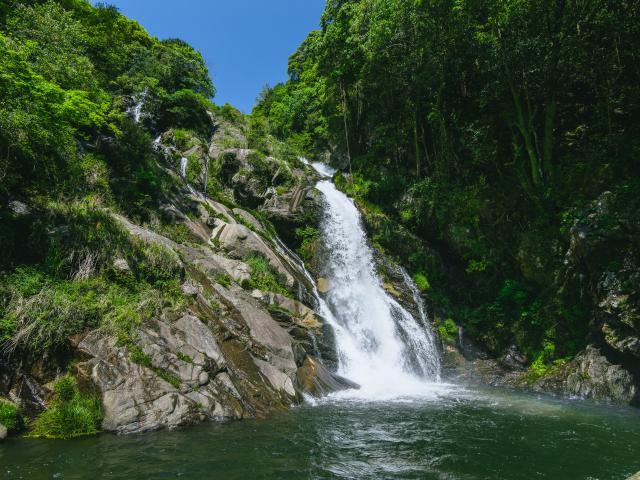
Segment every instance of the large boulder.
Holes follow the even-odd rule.
[[[322,215],[323,209],[321,196],[318,191],[314,189],[312,183],[307,183],[309,179],[304,179],[287,191],[279,193],[277,192],[265,199],[261,209],[275,226],[279,234],[288,245],[296,245],[299,241],[295,232],[297,228],[303,228],[309,226],[318,226]]]
[[[255,252],[262,254],[273,268],[281,274],[287,286],[292,288],[296,281],[289,268],[285,265],[285,261],[279,253],[266,243],[264,239],[245,226],[240,224],[232,224],[226,223],[220,220],[212,232],[211,237],[211,242],[215,245],[220,247],[231,257],[237,259],[243,259],[249,254]]]
[[[540,380],[533,388],[542,391],[549,391],[566,396],[575,396],[599,401],[630,404],[638,392],[638,387],[635,382],[633,375],[620,365],[611,363],[598,348],[590,345],[570,362],[562,367],[555,373]]]
[[[77,347],[89,360],[78,365],[76,371],[83,384],[91,384],[101,393],[105,416],[102,427],[107,431],[127,434],[188,425],[207,420],[222,420],[261,416],[286,407],[295,401],[297,396],[293,382],[296,371],[291,339],[281,327],[264,312],[230,293],[224,298],[237,306],[233,322],[244,321],[249,330],[246,339],[235,338],[228,332],[218,338],[210,327],[194,315],[186,314],[175,320],[152,319],[138,329],[131,343],[122,345],[113,337],[97,331],[89,333]],[[221,323],[217,331],[227,326]]]
[[[249,266],[240,260],[225,257],[202,247],[191,247],[181,246],[180,251],[187,264],[196,268],[211,278],[215,280],[218,275],[227,275],[235,281],[239,283],[250,278],[251,270]]]
[[[89,378],[102,395],[104,411],[103,429],[121,434],[134,433],[193,424],[206,419],[220,419],[242,418],[244,411],[239,407],[241,399],[237,397],[233,403],[225,397],[234,396],[226,386],[226,379],[217,377],[224,365],[220,351],[210,332],[194,317],[181,318],[181,324],[172,326],[160,321],[153,321],[141,330],[139,342],[135,347],[119,346],[115,338],[93,331],[79,345],[80,351],[91,357],[85,366],[79,365],[78,372],[86,371]]]

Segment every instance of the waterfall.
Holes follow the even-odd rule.
[[[135,103],[127,112],[132,115],[133,118],[136,123],[139,123],[142,117],[142,112],[145,102],[148,91],[146,88],[139,94],[134,96],[133,99]]]
[[[187,175],[187,169],[189,161],[186,157],[182,157],[180,161],[179,172],[180,176],[185,183],[187,188],[192,195],[196,197],[203,198],[207,198],[203,194],[199,192],[188,182]]]
[[[182,157],[180,161],[180,175],[186,182],[186,173],[188,164],[188,160],[186,157]]]
[[[319,308],[320,312],[335,330],[337,352],[339,359],[339,374],[361,385],[361,390],[342,393],[337,396],[354,396],[371,400],[412,396],[433,395],[435,382],[439,381],[440,366],[433,333],[417,291],[407,274],[404,280],[412,291],[422,318],[418,321],[385,291],[375,271],[372,252],[362,225],[359,212],[352,200],[337,189],[331,181],[324,179],[318,182],[316,188],[325,196],[326,210],[321,226],[321,237],[327,253],[326,273],[329,289],[322,297]],[[335,173],[324,164],[314,163],[313,167],[325,178]]]

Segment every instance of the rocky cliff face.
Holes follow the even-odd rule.
[[[102,395],[105,413],[104,430],[131,433],[196,423],[201,421],[262,417],[300,402],[303,394],[320,395],[353,385],[328,371],[322,363],[317,345],[324,344],[322,322],[313,310],[310,281],[299,262],[277,237],[277,233],[250,212],[239,207],[231,208],[195,192],[190,186],[176,202],[164,204],[163,208],[176,224],[186,226],[192,237],[189,242],[179,243],[118,217],[130,235],[161,246],[179,258],[185,273],[183,292],[191,298],[185,311],[166,313],[145,323],[137,332],[132,345],[119,345],[117,339],[102,335],[99,331],[89,332],[78,344],[78,351],[89,359],[77,366],[78,375],[97,388]],[[237,201],[263,207],[270,217],[295,224],[303,210],[302,206],[310,190],[309,180],[301,171],[295,172],[296,182],[276,192],[277,177],[288,165],[270,158],[260,159],[255,152],[244,149],[223,149],[215,145],[216,136],[206,153],[202,151],[198,167],[203,168],[211,161],[219,161],[226,173],[224,185]],[[258,267],[247,260],[256,256],[264,260],[270,272],[280,284],[277,292],[258,289],[251,281]],[[185,215],[181,208],[185,202],[195,204],[198,215]],[[270,170],[267,179],[257,171],[258,167]],[[177,152],[183,158],[189,152]]]
[[[287,163],[249,149],[241,127],[219,119],[209,145],[195,138],[177,141],[173,131],[164,132],[153,144],[164,157],[163,167],[178,186],[157,195],[157,213],[166,229],[157,229],[153,223],[140,224],[118,213],[106,211],[130,237],[160,250],[179,266],[184,301],[178,309],[168,306],[158,315],[145,319],[126,340],[103,329],[87,330],[68,339],[73,349],[73,373],[82,389],[100,394],[104,411],[103,430],[124,434],[190,425],[200,422],[262,417],[300,402],[303,394],[320,396],[339,389],[358,387],[330,372],[335,363],[332,333],[315,310],[312,280],[297,256],[287,246],[301,246],[296,229],[317,225],[323,208],[314,186],[317,175],[300,163]],[[610,402],[637,403],[640,392],[639,373],[638,277],[638,225],[631,214],[612,219],[613,203],[621,201],[613,194],[606,194],[571,229],[571,245],[566,256],[567,285],[580,285],[579,297],[598,305],[593,322],[592,344],[571,361],[558,365],[541,378],[531,378],[526,359],[514,348],[499,359],[491,359],[459,332],[455,339],[442,337],[445,378],[521,388]],[[52,382],[70,361],[53,358],[13,358],[0,368],[0,393],[32,416],[45,409],[52,394]],[[415,316],[420,315],[416,289],[409,285],[405,272],[387,256],[379,251],[375,258],[385,289]],[[235,202],[213,200],[206,192],[212,164],[217,172],[218,189]],[[113,260],[113,270],[126,277],[132,270],[124,257]],[[313,257],[321,263],[322,252],[315,251]]]
[[[637,391],[640,384],[640,217],[639,212],[640,202],[637,191],[625,187],[612,192],[605,192],[577,217],[570,231],[570,247],[566,254],[566,285],[572,285],[580,299],[593,305],[594,313],[591,323],[592,339],[611,362],[619,364],[634,377]]]
[[[124,434],[171,428],[207,421],[263,417],[301,402],[303,393],[318,396],[354,385],[330,372],[322,362],[323,353],[331,359],[332,348],[321,318],[315,313],[312,281],[297,257],[283,243],[267,218],[272,218],[286,237],[294,238],[294,230],[317,215],[318,206],[312,193],[314,174],[242,147],[224,148],[230,137],[241,146],[247,146],[241,129],[219,119],[209,146],[196,139],[181,139],[182,151],[172,130],[162,133],[153,145],[165,158],[164,168],[179,186],[158,196],[158,212],[165,230],[147,224],[138,224],[120,214],[106,212],[133,238],[160,251],[179,265],[184,302],[178,309],[166,307],[157,317],[148,318],[125,340],[103,329],[85,331],[69,339],[76,360],[73,372],[82,390],[97,392],[103,400],[103,430]],[[0,393],[34,414],[47,408],[52,382],[60,372],[40,368],[27,358],[14,365],[14,374],[2,373]],[[212,200],[204,192],[212,162],[219,166],[219,187],[238,203],[232,205]],[[131,270],[125,258],[115,259],[113,269],[126,277]],[[238,205],[259,207],[261,211],[250,211]]]
[[[443,351],[449,373],[453,377],[495,385],[510,386],[559,395],[589,399],[601,402],[640,405],[640,356],[637,349],[640,344],[640,308],[639,304],[640,280],[640,222],[637,189],[627,186],[612,192],[605,192],[579,212],[574,212],[565,226],[569,246],[565,253],[564,265],[559,272],[560,295],[567,297],[571,303],[582,306],[592,313],[586,347],[571,359],[554,362],[542,374],[529,367],[531,359],[524,358],[513,345],[501,358],[491,358],[468,339],[462,330],[453,338],[443,339]]]

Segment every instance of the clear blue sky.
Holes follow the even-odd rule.
[[[265,84],[273,85],[287,79],[287,60],[311,30],[317,29],[325,1],[321,0],[103,0],[108,4],[116,6],[123,14],[137,21],[151,34],[161,39],[170,38],[179,38],[189,43],[203,54],[217,91],[214,101],[220,104],[228,102],[247,113],[251,110],[257,96]]]

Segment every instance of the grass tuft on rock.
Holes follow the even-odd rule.
[[[13,432],[19,431],[23,428],[24,424],[23,418],[19,407],[11,402],[1,399],[0,400],[0,424],[6,427],[8,431]]]
[[[97,434],[100,430],[100,426],[103,416],[100,398],[94,395],[84,394],[79,391],[76,380],[72,376],[68,375],[55,382],[54,391],[54,396],[47,410],[34,420],[31,426],[32,428],[29,437],[57,439],[66,439]]]
[[[250,266],[251,270],[250,278],[243,280],[242,287],[248,290],[258,289],[262,291],[267,291],[281,294],[287,296],[291,296],[291,294],[284,285],[282,277],[269,263],[265,256],[257,252],[252,252],[244,257],[243,261]]]

